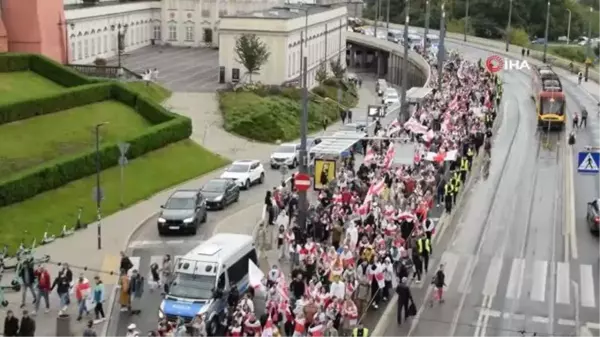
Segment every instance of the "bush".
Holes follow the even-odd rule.
[[[575,62],[584,63],[586,59],[586,55],[584,49],[578,46],[573,46],[569,47],[565,46],[560,46],[556,47],[551,47],[550,52],[553,54],[571,61]]]
[[[521,28],[512,28],[510,31],[509,40],[511,44],[520,46],[525,47],[526,47],[530,44],[529,36],[525,30]]]
[[[464,33],[465,21],[464,17],[463,18],[458,20],[456,19],[452,19],[447,22],[446,27],[446,28],[448,32],[457,33]],[[472,26],[470,20],[469,23],[467,27],[467,34],[470,35],[474,35],[474,30]]]
[[[69,68],[42,55],[34,54],[30,56],[30,70],[59,84],[66,87],[72,87],[92,83],[89,79],[83,75]]]
[[[0,72],[6,72],[25,71],[29,70],[30,60],[30,55],[26,54],[21,54],[3,53],[5,54],[0,53]]]

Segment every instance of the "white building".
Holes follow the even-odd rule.
[[[114,57],[117,53],[117,38],[119,30],[124,33],[123,44],[126,52],[155,43],[194,47],[207,46],[217,46],[220,21],[222,16],[265,9],[278,4],[283,0],[170,0],[123,2],[112,0],[99,0],[95,5],[85,5],[82,0],[64,0],[69,42],[70,62],[78,64],[92,63],[95,59]]]
[[[225,78],[226,82],[244,81],[246,70],[236,59],[235,47],[238,37],[244,34],[254,34],[269,47],[270,56],[266,64],[261,67],[260,74],[252,74],[252,81],[275,85],[298,80],[301,73],[301,37],[306,29],[308,37],[305,41],[304,55],[307,59],[307,75],[308,87],[316,86],[315,75],[322,61],[329,67],[330,60],[341,58],[345,67],[345,59],[347,20],[347,10],[344,5],[334,6],[304,5],[305,6],[288,5],[284,7],[275,7],[268,10],[254,12],[242,15],[221,17],[219,40],[219,65],[225,69]]]

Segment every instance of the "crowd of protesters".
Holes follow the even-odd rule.
[[[452,55],[444,66],[442,91],[435,90],[411,112],[410,120],[403,122],[395,121],[385,127],[378,122],[359,147],[361,151],[352,151],[349,157],[339,160],[335,180],[319,191],[316,200],[310,203],[306,225],[300,226],[296,220],[300,203],[291,178],[291,190],[284,184],[268,192],[265,198],[266,222],[277,229],[278,259],[289,261],[290,271],[275,265],[257,281],[250,271],[251,289],[241,296],[234,286],[228,296],[228,308],[218,329],[218,335],[241,336],[284,336],[364,335],[369,333],[360,324],[363,314],[370,310],[377,310],[382,303],[390,300],[395,292],[398,296],[398,324],[415,314],[417,306],[410,292],[410,282],[431,281],[438,301],[443,302],[444,270],[441,264],[428,280],[427,275],[433,269],[428,260],[435,253],[432,243],[437,223],[430,216],[433,208],[442,207],[445,212],[452,212],[476,157],[483,148],[489,156],[491,131],[502,89],[495,75],[486,72],[481,66]],[[414,156],[412,165],[396,165],[394,161],[396,144],[408,140],[414,145]],[[191,323],[180,326],[181,334],[204,336],[213,330],[200,314]],[[159,335],[176,334],[176,327],[165,322],[160,323]],[[259,294],[266,297],[265,311],[257,312],[255,300]]]

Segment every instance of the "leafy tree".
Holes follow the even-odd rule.
[[[595,45],[593,50],[595,55],[597,56],[595,57],[600,57],[600,43],[599,43]]]
[[[242,34],[236,41],[236,45],[234,50],[237,56],[236,62],[242,64],[246,69],[249,76],[249,82],[252,82],[252,75],[259,73],[261,68],[268,60],[270,53],[266,44],[261,41],[255,34]]]
[[[339,79],[343,79],[345,73],[345,69],[342,64],[340,59],[338,58],[330,61],[330,67],[333,74],[335,78]]]
[[[520,28],[511,29],[509,36],[509,39],[510,43],[516,45],[526,47],[528,46],[530,41],[527,33],[524,29]]]
[[[318,83],[322,85],[327,79],[328,77],[327,71],[327,67],[325,62],[321,62],[321,63],[315,75],[315,79],[316,79]]]

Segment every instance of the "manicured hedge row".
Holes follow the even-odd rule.
[[[25,119],[69,109],[80,106],[111,99],[112,88],[109,83],[101,83],[77,87],[61,92],[39,97],[24,101],[19,101],[4,105],[0,105],[0,125]]]
[[[43,192],[57,188],[75,180],[94,174],[96,170],[96,155],[95,150],[91,150],[81,155],[60,159],[23,172],[7,181],[0,183],[0,207],[25,200]],[[191,121],[188,117],[179,116],[167,122],[156,125],[150,128],[144,133],[135,136],[125,141],[131,144],[128,154],[128,158],[135,158],[151,151],[156,150],[174,142],[189,138],[192,131]],[[118,144],[103,144],[100,149],[100,160],[102,169],[110,168],[118,164],[119,153]]]
[[[6,53],[0,55],[0,72],[25,71],[30,70],[57,83],[66,87],[71,87],[93,83],[93,82],[85,76],[42,55],[34,54]]]

